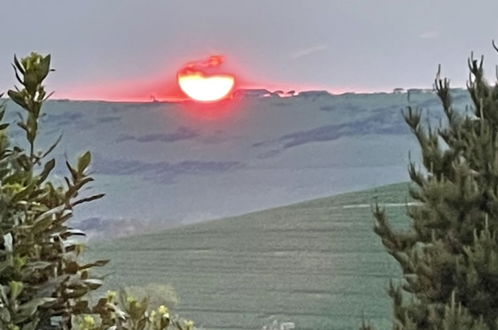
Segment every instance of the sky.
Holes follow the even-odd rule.
[[[222,68],[235,74],[242,87],[261,87],[270,89],[297,90],[324,89],[337,93],[350,91],[363,92],[389,91],[395,88],[431,88],[438,64],[442,65],[442,75],[449,77],[454,87],[464,87],[468,76],[467,60],[472,50],[477,56],[484,55],[489,80],[494,81],[498,54],[492,49],[491,40],[498,40],[498,0],[469,1],[463,0],[248,0],[95,0],[73,1],[49,0],[3,0],[0,26],[3,36],[0,51],[0,91],[7,91],[15,82],[11,65],[14,53],[21,57],[33,51],[52,55],[54,71],[47,82],[47,88],[55,91],[54,98],[126,100],[166,96],[175,86],[176,73],[187,62],[206,58],[214,54],[223,54],[226,60]]]

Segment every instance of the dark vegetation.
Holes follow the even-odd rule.
[[[419,168],[413,163],[409,165],[409,173],[412,183],[409,195],[420,204],[408,208],[411,225],[409,230],[397,231],[392,228],[384,211],[378,205],[374,211],[376,221],[375,231],[380,237],[386,249],[400,265],[404,276],[400,284],[391,283],[389,293],[393,301],[393,328],[397,330],[421,329],[484,330],[498,330],[498,242],[497,238],[498,222],[498,83],[492,86],[485,81],[483,69],[483,59],[477,60],[469,58],[470,78],[467,88],[473,103],[470,113],[464,114],[454,109],[447,79],[440,79],[439,72],[435,82],[435,89],[442,104],[446,123],[438,128],[423,124],[421,110],[409,106],[405,114],[405,120],[420,144],[423,168]]]
[[[107,264],[107,259],[82,264],[79,257],[85,245],[77,238],[85,233],[69,227],[68,222],[77,206],[101,198],[103,194],[83,196],[81,192],[94,179],[86,173],[91,162],[91,152],[86,152],[79,157],[75,166],[66,161],[68,174],[61,183],[47,180],[55,166],[55,159],[50,159],[51,152],[56,148],[60,138],[45,150],[40,150],[37,141],[40,119],[43,113],[43,104],[49,98],[42,83],[51,70],[50,57],[33,54],[20,60],[15,58],[14,67],[17,80],[21,86],[9,91],[7,96],[24,110],[16,124],[24,136],[24,143],[14,144],[9,141],[10,124],[2,122],[0,126],[0,276],[0,329],[16,330],[59,329],[100,330],[106,329],[157,330],[170,328],[179,329],[193,329],[193,323],[173,317],[164,305],[151,310],[147,298],[138,300],[127,294],[124,290],[119,293],[111,292],[94,303],[89,299],[89,294],[101,286],[103,278],[92,276],[91,269]],[[0,113],[0,120],[4,117],[5,109],[3,104]]]

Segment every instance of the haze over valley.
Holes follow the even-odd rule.
[[[305,92],[293,97],[263,96],[258,91],[244,92],[235,99],[213,106],[183,102],[117,103],[112,102],[55,100],[47,102],[44,110],[46,114],[40,125],[44,134],[39,145],[47,146],[63,133],[63,140],[57,150],[59,180],[64,172],[64,159],[74,160],[77,153],[68,153],[68,149],[81,152],[90,149],[94,157],[92,169],[96,179],[92,192],[106,192],[106,197],[90,206],[82,206],[75,214],[75,221],[93,237],[119,236],[240,214],[311,199],[407,180],[408,149],[412,150],[412,159],[417,160],[418,152],[401,112],[409,105],[417,105],[425,109],[429,119],[436,124],[441,116],[439,101],[432,92],[415,90],[408,97],[406,93],[349,94],[335,95],[318,91]],[[469,100],[465,90],[454,90],[455,104],[463,110]],[[15,119],[16,106],[8,102],[8,115]]]

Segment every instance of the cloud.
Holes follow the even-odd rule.
[[[419,38],[424,39],[437,39],[439,37],[439,33],[436,31],[430,30],[432,31],[426,31],[420,34],[419,37]]]
[[[333,124],[321,126],[307,130],[299,131],[284,135],[275,140],[261,141],[252,145],[254,148],[271,147],[271,149],[259,154],[258,158],[269,158],[278,155],[285,150],[291,148],[314,142],[323,142],[336,140],[346,136],[360,136],[372,134],[397,135],[409,134],[409,130],[406,125],[397,105],[387,107],[371,109],[372,115],[365,119],[355,121],[341,124]],[[322,106],[321,111],[332,111],[336,108],[323,108]],[[341,109],[345,109],[344,104]]]
[[[77,129],[82,130],[86,130],[91,129],[96,125],[88,121],[84,116],[82,112],[73,112],[70,111],[59,114],[48,113],[40,119],[44,123],[51,123],[56,130],[49,133],[57,131],[57,133],[59,129],[64,129],[70,126]]]
[[[327,112],[338,111],[342,111],[346,110],[353,113],[357,113],[363,110],[361,106],[353,104],[337,104],[333,105],[326,105],[320,106],[320,110],[323,111]]]
[[[112,116],[104,116],[106,117],[102,117],[98,119],[98,122],[104,123],[111,122],[119,121],[121,119],[120,117]]]
[[[367,119],[343,124],[322,126],[309,130],[297,132],[285,135],[280,138],[283,143],[283,148],[285,149],[313,142],[332,141],[344,136],[359,136],[371,134],[386,134],[391,135],[408,134],[409,130],[404,124],[401,114],[397,116],[386,116],[386,112],[382,112]]]
[[[53,123],[56,125],[68,125],[74,123],[83,119],[83,113],[79,112],[63,112],[65,113],[57,114],[47,113],[42,119],[43,122],[48,122]]]
[[[328,46],[324,44],[320,44],[322,45],[317,45],[312,47],[301,49],[295,51],[291,54],[291,58],[295,60],[305,57],[309,56],[316,53],[321,52],[328,50]]]
[[[117,139],[117,142],[122,142],[131,140],[136,141],[141,143],[154,142],[174,142],[182,140],[186,140],[194,138],[200,135],[197,132],[187,127],[182,127],[177,128],[176,132],[168,133],[163,133],[149,134],[136,137],[135,136],[127,135],[122,136]]]
[[[217,174],[232,171],[243,167],[242,163],[235,161],[205,161],[189,160],[173,163],[165,161],[155,162],[147,162],[136,160],[112,159],[106,158],[100,155],[95,155],[92,167],[93,171],[97,174],[112,175],[141,175],[146,179],[164,183],[173,182],[174,179],[181,175],[190,175]]]

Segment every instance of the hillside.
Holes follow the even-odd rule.
[[[94,192],[105,192],[107,197],[87,207],[81,207],[75,214],[78,225],[93,234],[102,236],[123,235],[237,215],[316,198],[388,184],[407,180],[408,149],[416,161],[419,149],[401,114],[401,110],[410,105],[423,107],[430,121],[437,122],[442,113],[439,101],[434,94],[422,92],[407,94],[380,93],[331,95],[327,93],[310,91],[291,97],[245,97],[216,105],[164,102],[138,103],[88,102],[56,100],[47,102],[40,128],[44,133],[38,146],[49,146],[63,132],[63,140],[54,153],[59,161],[58,175],[65,174],[64,159],[74,160],[76,153],[89,149],[95,154],[92,170],[95,177]],[[464,90],[453,90],[455,106],[463,110],[469,99]],[[8,103],[7,117],[16,120],[16,107]]]
[[[408,184],[402,183],[364,191],[314,200],[239,216],[180,227],[147,235],[129,237],[107,242],[92,243],[86,256],[90,259],[109,258],[113,261],[104,271],[110,273],[106,288],[154,283],[170,284],[174,287],[180,299],[175,311],[194,320],[205,329],[259,329],[274,319],[296,322],[296,329],[357,329],[363,314],[381,329],[389,328],[390,301],[385,293],[389,278],[398,278],[399,272],[372,230],[373,219],[369,206],[376,196],[380,202],[389,203],[387,209],[396,224],[403,224]]]

